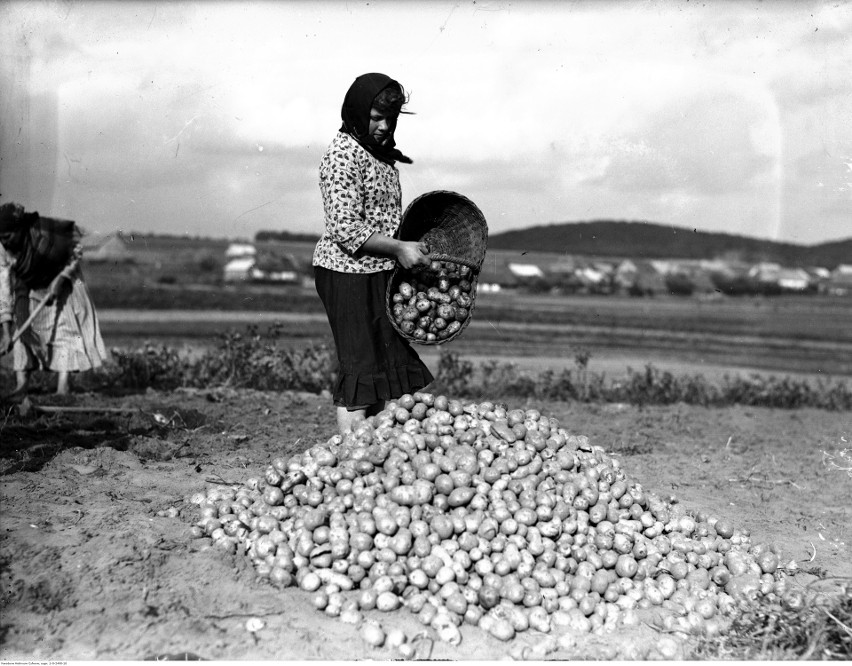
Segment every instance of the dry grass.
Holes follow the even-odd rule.
[[[835,453],[830,453],[823,450],[823,464],[830,470],[845,472],[852,479],[852,448],[845,448]]]
[[[723,635],[703,639],[696,647],[692,656],[697,659],[743,660],[849,660],[852,656],[852,578],[828,578],[811,583],[800,594],[786,595],[783,601],[768,603],[764,599],[746,603],[738,616]]]

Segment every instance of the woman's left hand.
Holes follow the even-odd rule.
[[[397,256],[398,261],[403,268],[410,269],[417,265],[429,265],[430,259],[428,252],[428,248],[425,243],[417,241],[400,241]]]

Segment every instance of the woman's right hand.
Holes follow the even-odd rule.
[[[397,253],[397,259],[400,265],[406,269],[410,269],[418,265],[429,265],[431,261],[428,252],[428,248],[425,243],[418,241],[400,241]]]

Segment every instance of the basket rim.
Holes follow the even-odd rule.
[[[481,209],[468,197],[452,190],[433,190],[424,193],[413,199],[407,206],[401,217],[398,233],[402,230],[405,225],[407,219],[415,205],[427,199],[432,198],[444,197],[448,196],[456,199],[469,206],[476,215],[473,219],[480,226],[487,231],[487,221]]]
[[[449,196],[460,200],[471,205],[475,209],[481,213],[481,211],[477,205],[468,197],[456,191],[443,189],[438,189],[425,192],[419,195],[412,200],[406,208],[407,211],[414,204],[423,199],[440,196]]]

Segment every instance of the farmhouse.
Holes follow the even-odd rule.
[[[255,261],[254,257],[239,257],[227,261],[223,270],[223,278],[225,282],[245,282],[251,280]]]
[[[833,295],[841,296],[852,295],[852,265],[848,264],[839,264],[832,272],[829,280],[827,284],[828,292]]]
[[[245,282],[252,280],[252,271],[254,268],[256,260],[256,249],[252,244],[242,243],[231,243],[227,248],[225,252],[226,263],[223,269],[223,278],[225,282]]]
[[[81,241],[85,261],[90,263],[101,262],[108,262],[121,263],[134,261],[134,255],[122,237],[117,233],[90,233],[84,232]]]
[[[258,254],[253,270],[252,277],[255,281],[289,283],[295,283],[299,281],[298,263],[291,254],[264,248]]]
[[[508,264],[508,271],[515,280],[517,285],[537,289],[543,289],[547,288],[548,284],[543,271],[538,265],[533,264],[511,263]]]
[[[700,267],[695,267],[684,271],[689,277],[693,287],[693,293],[700,294],[716,293],[718,291],[711,278],[710,272]]]
[[[801,269],[783,267],[776,263],[765,262],[754,265],[747,275],[756,283],[759,290],[766,291],[791,292],[803,292],[807,291],[811,283],[807,272]]]
[[[554,287],[561,288],[573,292],[578,290],[583,284],[577,275],[578,263],[573,257],[563,257],[559,261],[550,264],[547,268],[547,279]]]
[[[225,255],[227,260],[242,258],[252,257],[256,256],[256,248],[252,244],[236,242],[238,243],[231,243],[226,250]]]
[[[802,292],[807,290],[811,284],[810,276],[805,270],[796,268],[782,268],[778,275],[778,284],[782,291],[789,291]]]
[[[550,264],[547,268],[547,273],[550,275],[563,275],[561,276],[573,275],[577,269],[578,265],[577,261],[571,257],[562,257],[557,261]]]
[[[617,287],[632,295],[651,295],[664,293],[666,289],[665,277],[650,261],[632,260],[628,259],[621,262],[614,271],[614,282]]]
[[[509,263],[508,267],[511,272],[516,278],[527,279],[544,279],[544,272],[536,265],[532,264],[527,264]]]
[[[608,293],[611,288],[610,272],[592,265],[588,265],[580,268],[574,273],[584,289],[593,293]]]
[[[225,252],[226,262],[223,271],[223,278],[225,282],[262,282],[294,284],[299,281],[298,263],[293,256],[287,253],[278,252],[268,248],[263,248],[259,253],[255,245],[242,243],[231,243]]]

